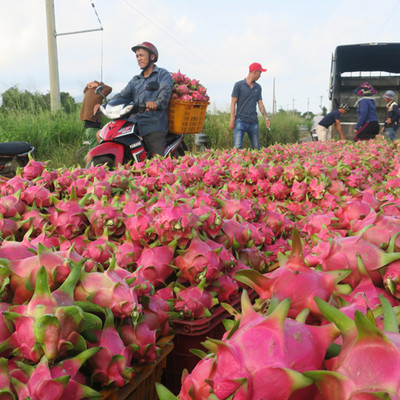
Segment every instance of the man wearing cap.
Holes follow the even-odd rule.
[[[234,146],[238,149],[242,149],[244,135],[247,132],[249,138],[253,149],[260,149],[259,138],[259,125],[257,111],[257,103],[261,113],[265,119],[267,128],[270,128],[270,122],[262,100],[262,87],[256,82],[260,77],[262,72],[268,71],[258,63],[252,63],[249,67],[249,72],[246,78],[235,83],[232,93],[230,115],[229,130],[234,130]]]
[[[168,131],[168,106],[172,91],[173,82],[170,73],[166,70],[156,65],[159,55],[157,48],[151,42],[144,42],[132,47],[132,51],[135,53],[138,64],[142,71],[139,75],[134,76],[120,93],[116,94],[113,98],[123,98],[135,102],[146,104],[146,112],[133,115],[130,119],[136,123],[137,132],[143,139],[146,150],[150,157],[156,154],[163,155]],[[157,82],[159,85],[159,89],[155,91],[144,90],[150,82]]]
[[[387,116],[384,125],[382,129],[382,133],[384,133],[386,138],[391,141],[394,141],[396,138],[396,133],[398,129],[399,123],[399,119],[400,115],[399,108],[397,104],[394,100],[396,94],[391,90],[389,90],[384,93],[383,97],[386,103],[387,111]]]
[[[346,139],[343,132],[340,121],[341,115],[345,113],[349,110],[348,106],[346,104],[342,104],[336,109],[332,111],[322,118],[319,122],[316,128],[316,132],[318,136],[318,141],[326,141],[328,138],[329,129],[334,123],[336,131],[340,134],[341,139],[345,140]]]

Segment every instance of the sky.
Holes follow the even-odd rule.
[[[255,0],[251,1],[234,0],[54,0],[60,92],[67,92],[78,101],[82,100],[83,87],[93,79],[100,80],[113,87],[113,93],[119,92],[133,76],[140,72],[131,46],[147,40],[155,44],[161,54],[157,65],[171,72],[181,72],[190,78],[199,80],[205,86],[210,97],[209,111],[229,111],[232,89],[235,82],[246,78],[250,63],[259,62],[266,70],[257,82],[262,86],[263,100],[267,111],[273,112],[273,98],[277,109],[318,112],[323,107],[330,109],[328,89],[332,54],[338,45],[377,42],[396,42],[400,15],[400,0],[389,0],[379,3],[375,0],[285,0]],[[23,91],[46,93],[50,92],[48,57],[46,0],[0,0],[0,94],[14,86]],[[87,30],[95,31],[79,33]]]

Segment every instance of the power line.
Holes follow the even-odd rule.
[[[148,17],[136,6],[130,3],[133,3],[132,0],[123,0],[128,6],[132,8],[138,13],[142,16],[158,29],[183,48],[188,52],[195,56],[201,61],[205,64],[211,67],[210,65],[197,54],[188,48],[182,43],[176,40],[176,38]]]
[[[378,32],[376,36],[378,40],[378,37],[389,21],[393,15],[396,9],[399,5],[400,4],[400,0],[399,0],[387,18],[385,22]]]

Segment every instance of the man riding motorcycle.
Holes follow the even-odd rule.
[[[149,42],[144,42],[132,47],[132,51],[136,54],[138,64],[142,71],[139,75],[135,75],[121,91],[113,96],[113,100],[119,98],[123,98],[136,103],[146,103],[146,112],[135,114],[129,118],[136,123],[137,134],[143,138],[144,144],[149,157],[151,157],[156,154],[163,155],[166,143],[165,139],[168,131],[168,106],[172,90],[173,82],[170,73],[166,70],[156,65],[159,55],[157,48]],[[159,89],[155,91],[150,91],[144,90],[147,84],[154,81],[159,83]]]

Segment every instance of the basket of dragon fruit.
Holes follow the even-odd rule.
[[[158,400],[158,398],[155,387],[155,382],[161,382],[163,373],[166,366],[167,357],[171,352],[174,346],[172,341],[168,341],[161,345],[162,352],[155,363],[151,365],[146,365],[140,370],[136,374],[130,383],[116,390],[101,391],[102,395],[101,400]]]
[[[169,104],[168,115],[168,128],[170,133],[179,134],[193,134],[201,132],[205,119],[207,106],[209,105],[209,97],[207,94],[207,89],[196,79],[191,79],[179,71],[171,74],[173,85],[171,97]]]

